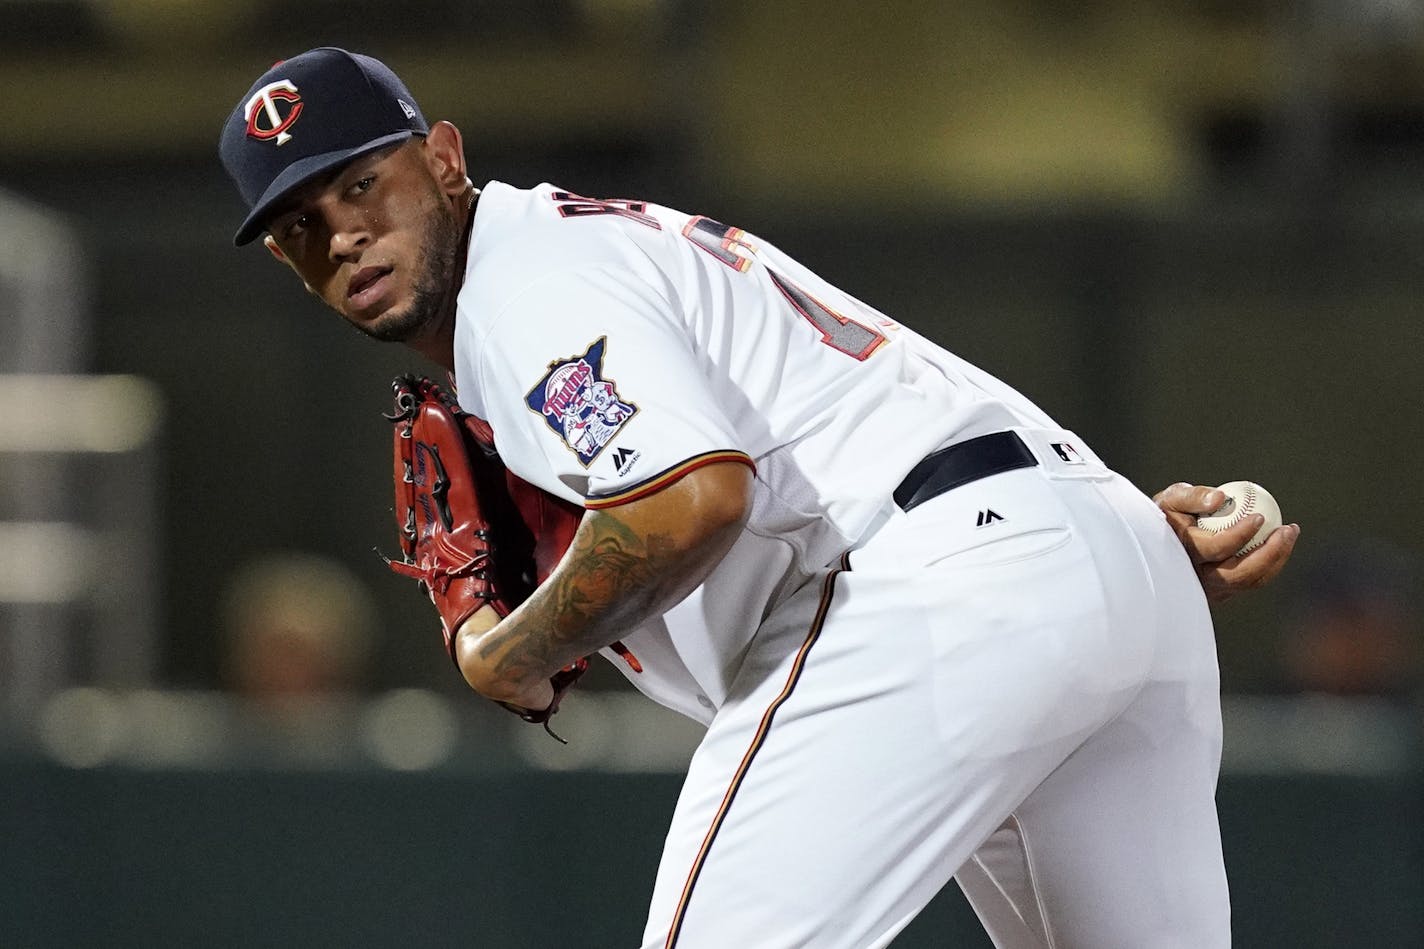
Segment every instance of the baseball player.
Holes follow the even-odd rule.
[[[1286,562],[1299,530],[1291,524],[1246,558],[1229,557],[1259,522],[1211,538],[1190,525],[1221,498],[1182,483],[1153,502],[1109,468],[1089,446],[1012,388],[838,289],[762,238],[729,223],[632,199],[594,200],[556,186],[470,185],[460,132],[448,122],[428,123],[403,83],[378,60],[324,47],[268,69],[239,100],[222,133],[221,156],[249,208],[235,242],[258,238],[317,295],[369,336],[403,342],[451,372],[462,407],[489,422],[505,464],[528,482],[586,509],[572,546],[544,585],[503,621],[483,610],[460,629],[453,648],[465,679],[482,695],[528,710],[552,706],[552,673],[600,649],[647,696],[706,724],[670,825],[645,927],[644,947],[883,947],[954,876],[999,947],[1204,948],[1229,944],[1229,907],[1213,798],[1221,739],[1217,670],[1208,601],[1269,580]]]

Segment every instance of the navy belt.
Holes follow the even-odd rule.
[[[893,493],[894,502],[903,510],[907,511],[947,491],[995,474],[1038,465],[1036,457],[1016,433],[1005,431],[975,437],[935,451],[916,464]]]

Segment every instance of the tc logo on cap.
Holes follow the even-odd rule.
[[[292,139],[292,135],[287,131],[295,122],[301,113],[303,106],[297,87],[289,80],[280,80],[268,84],[257,90],[247,102],[244,108],[244,116],[247,121],[246,132],[248,136],[260,140],[276,139],[276,145],[281,146]],[[278,101],[294,103],[284,119],[279,112]],[[266,117],[267,127],[263,127],[258,120]]]

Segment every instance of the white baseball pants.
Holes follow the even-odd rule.
[[[1229,945],[1229,907],[1214,800],[1221,741],[1217,666],[1210,615],[1187,556],[1152,501],[1095,461],[1063,463],[1046,448],[1057,433],[1027,432],[1040,466],[985,477],[895,516],[870,541],[773,611],[755,637],[731,692],[695,755],[670,826],[642,946],[688,949],[881,948],[954,876],[1000,949],[1213,949]]]

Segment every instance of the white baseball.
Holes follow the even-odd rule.
[[[1237,551],[1237,555],[1242,555],[1260,546],[1274,530],[1282,525],[1281,512],[1275,499],[1264,487],[1249,481],[1235,481],[1220,485],[1217,489],[1225,493],[1226,499],[1218,509],[1210,514],[1198,517],[1197,526],[1215,534],[1230,528],[1252,514],[1261,513],[1266,521],[1247,543]]]

